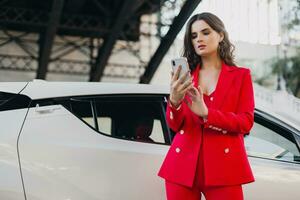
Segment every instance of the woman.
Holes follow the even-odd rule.
[[[202,13],[193,16],[187,24],[184,42],[184,55],[188,60],[192,76],[188,72],[183,76],[179,78],[180,68],[172,74],[170,95],[166,113],[168,125],[176,134],[158,175],[165,179],[166,191],[168,200],[200,200],[202,192],[207,200],[243,200],[242,184],[253,182],[254,178],[249,164],[245,150],[243,136],[248,134],[253,125],[254,119],[254,105],[253,88],[249,69],[236,66],[233,59],[233,46],[230,42],[222,21],[216,16],[210,13]],[[191,79],[185,80],[189,75]]]

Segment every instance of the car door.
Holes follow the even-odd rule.
[[[257,112],[255,118],[255,123],[249,135],[245,137],[245,145],[254,174],[256,181],[250,184],[244,185],[245,199],[266,200],[264,199],[280,200],[284,199],[295,200],[300,199],[299,187],[300,183],[300,165],[299,140],[299,131],[275,119],[264,113]]]
[[[27,200],[80,199],[115,200],[119,199],[142,200],[164,199],[165,194],[163,180],[156,175],[169,146],[169,132],[164,121],[163,103],[164,99],[162,96],[142,95],[115,95],[113,96],[79,97],[71,97],[60,99],[47,99],[34,101],[28,113],[20,138],[20,157]]]
[[[23,188],[18,157],[18,150],[17,146],[18,142],[18,137],[22,128],[24,120],[26,116],[31,99],[23,95],[17,93],[26,85],[21,83],[1,83],[0,86],[0,175],[1,179],[0,184],[0,199],[13,200],[20,200],[25,199]]]

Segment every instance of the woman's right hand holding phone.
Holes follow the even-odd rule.
[[[172,70],[171,75],[171,79],[170,98],[170,104],[176,108],[180,105],[183,100],[186,93],[189,90],[193,87],[192,79],[191,78],[189,70],[180,77],[179,76],[181,70],[181,66],[179,66],[175,72],[175,74]]]

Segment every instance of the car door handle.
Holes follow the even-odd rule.
[[[40,114],[47,114],[52,113],[56,110],[58,110],[61,108],[59,107],[54,107],[50,106],[40,107],[38,103],[35,108],[35,112],[36,112]]]

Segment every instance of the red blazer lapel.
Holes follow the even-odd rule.
[[[233,84],[234,76],[235,73],[232,72],[236,69],[233,67],[229,66],[223,62],[222,63],[222,68],[220,73],[219,76],[215,91],[214,96],[214,100],[212,104],[211,105],[212,108],[220,108],[222,105],[230,87]]]
[[[228,90],[233,82],[234,78],[234,73],[231,72],[235,70],[235,68],[230,66],[229,66],[223,62],[222,61],[222,66],[221,71],[219,75],[218,81],[214,92],[214,100],[211,104],[211,107],[214,108],[219,108],[221,107]],[[199,77],[200,69],[200,65],[199,63],[193,73],[193,82],[195,87],[197,88],[198,86]]]

